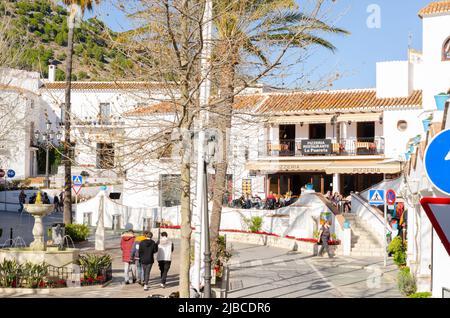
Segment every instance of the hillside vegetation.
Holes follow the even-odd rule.
[[[40,72],[43,78],[48,77],[48,67],[49,63],[57,64],[56,80],[65,80],[65,64],[68,29],[67,22],[67,12],[65,7],[57,5],[47,0],[25,1],[2,0],[0,4],[0,19],[9,18],[8,32],[11,38],[17,39],[10,44],[19,54],[14,66],[21,69]],[[76,29],[74,43],[73,80],[103,80],[128,79],[124,76],[132,77],[134,65],[117,49],[112,45],[119,34],[109,29],[103,22],[96,18],[91,18],[82,22],[80,27]]]

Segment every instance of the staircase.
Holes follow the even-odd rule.
[[[352,235],[351,256],[381,257],[384,255],[384,248],[373,235],[366,224],[366,222],[362,220],[356,215],[349,213],[344,214],[345,219],[350,222],[350,224],[352,231]]]

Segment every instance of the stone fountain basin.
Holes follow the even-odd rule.
[[[40,216],[45,216],[47,215],[54,210],[54,205],[52,204],[24,204],[24,207],[27,212],[33,215]]]
[[[58,267],[65,266],[72,263],[76,263],[78,261],[79,255],[80,250],[76,248],[67,248],[61,251],[50,250],[42,251],[36,251],[29,248],[2,248],[0,251],[0,263],[4,260],[16,260],[17,262],[22,264],[28,262],[39,264],[44,262],[50,265]]]

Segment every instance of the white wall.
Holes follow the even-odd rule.
[[[450,289],[450,257],[438,236],[434,230],[433,237],[433,280],[432,285],[433,289],[432,291],[433,297],[440,298],[442,297],[442,288]]]
[[[383,136],[385,136],[385,153],[386,157],[398,159],[398,156],[403,156],[407,149],[406,147],[409,140],[419,134],[424,135],[423,126],[419,116],[422,112],[422,110],[397,110],[393,111],[384,111],[383,128]],[[397,128],[397,124],[399,120],[406,120],[408,126],[405,131],[399,131]]]
[[[424,108],[429,109],[435,109],[434,95],[436,95],[442,92],[447,92],[450,87],[450,61],[443,62],[441,58],[442,48],[444,42],[450,35],[450,14],[443,15],[423,17],[423,48],[424,70],[423,76],[426,80],[424,82]]]
[[[387,62],[378,62],[376,65],[376,77],[377,97],[380,98],[403,97],[408,97],[412,91],[412,81],[409,79],[412,78],[412,65],[407,61],[391,61]]]

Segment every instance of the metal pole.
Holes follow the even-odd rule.
[[[44,187],[47,188],[49,188],[49,141],[47,141],[46,152],[46,172],[45,183]]]
[[[197,126],[199,130],[198,138],[197,159],[196,198],[196,206],[194,210],[194,223],[196,228],[194,234],[194,257],[194,275],[192,284],[199,292],[200,288],[200,278],[202,259],[202,252],[205,247],[204,236],[201,235],[201,231],[204,226],[203,213],[203,209],[208,207],[201,207],[207,199],[207,194],[203,188],[203,180],[205,156],[204,146],[205,142],[205,134],[204,125],[208,120],[208,114],[205,109],[209,102],[211,83],[209,72],[210,58],[211,54],[212,22],[212,0],[207,0],[205,4],[205,10],[203,18],[202,32],[204,40],[204,45],[201,54],[201,70],[202,82],[200,88],[200,94],[199,98],[200,106],[199,118]]]
[[[209,225],[208,201],[207,195],[204,195],[204,204],[203,209],[204,213],[203,217],[204,229],[203,227],[205,246],[204,258],[205,270],[205,277],[204,298],[211,298],[211,255],[210,248]],[[207,193],[207,164],[205,161],[204,166],[204,171],[203,182],[204,192]]]
[[[384,204],[384,236],[383,240],[384,246],[384,267],[388,266],[387,265],[387,208],[386,199],[385,197]]]

